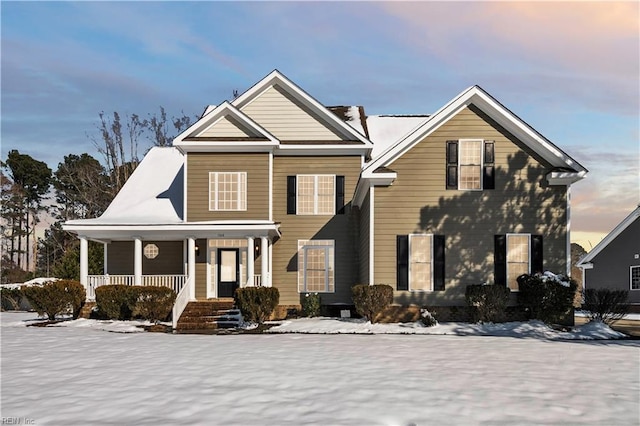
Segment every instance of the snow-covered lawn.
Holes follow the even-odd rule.
[[[30,419],[36,424],[123,424],[296,425],[309,424],[326,425],[555,424],[636,425],[640,422],[640,342],[632,340],[553,340],[535,333],[523,338],[499,336],[415,335],[382,334],[370,335],[273,334],[251,335],[177,335],[153,333],[111,333],[103,330],[113,327],[123,332],[122,324],[75,321],[63,327],[24,327],[24,321],[35,318],[35,314],[1,313],[2,418]]]

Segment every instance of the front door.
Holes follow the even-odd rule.
[[[239,249],[227,248],[219,248],[217,254],[218,276],[218,297],[233,297],[235,290],[239,285]]]

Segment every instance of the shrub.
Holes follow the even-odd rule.
[[[467,285],[465,292],[465,297],[468,305],[471,307],[473,320],[475,322],[500,322],[504,321],[506,308],[509,300],[510,290],[508,287],[499,285],[487,285],[480,284],[476,285]]]
[[[374,285],[365,285],[356,285],[352,287],[353,299],[356,311],[361,315],[366,318],[372,323],[376,322],[377,316],[393,302],[393,289],[391,286],[382,284]]]
[[[431,327],[437,325],[438,323],[436,319],[433,314],[426,309],[425,310],[424,308],[420,310],[420,320],[424,326],[429,327]]]
[[[236,289],[234,295],[234,299],[236,306],[242,313],[244,318],[256,323],[263,323],[271,314],[279,302],[279,292],[277,288],[273,287],[246,287]]]
[[[167,320],[171,313],[177,295],[173,289],[166,287],[144,286],[138,288],[138,297],[133,310],[132,316],[155,322]]]
[[[316,317],[320,315],[321,309],[321,296],[317,293],[307,293],[301,297],[301,303],[303,315],[307,317]]]
[[[100,314],[108,319],[129,320],[132,318],[141,287],[137,286],[119,285],[105,285],[96,288],[95,292],[96,296],[96,305]]]
[[[565,277],[548,272],[534,275],[524,274],[517,278],[519,287],[518,298],[518,303],[528,310],[530,318],[542,320],[546,323],[556,323],[561,321],[571,311],[575,294],[577,287],[575,281],[566,279]]]
[[[595,289],[586,289],[584,293],[585,299],[583,309],[589,312],[590,320],[595,320],[602,321],[608,324],[620,319],[628,312],[629,308],[628,300],[629,292],[625,290]]]
[[[78,281],[63,280],[46,283],[41,286],[25,286],[21,288],[22,292],[39,315],[46,314],[49,320],[55,320],[55,316],[70,311],[76,319],[78,315],[86,296],[84,287]]]

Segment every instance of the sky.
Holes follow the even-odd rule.
[[[368,114],[431,114],[468,87],[477,84],[588,169],[588,178],[572,186],[572,239],[588,250],[640,203],[640,2],[116,2],[0,2],[1,25],[1,154],[3,161],[11,148],[45,162],[54,170],[65,155],[87,152],[101,160],[91,139],[98,137],[99,112],[146,115],[165,107],[169,116],[200,115],[206,106],[231,99],[234,89],[241,93],[276,68],[325,105],[364,105]]]

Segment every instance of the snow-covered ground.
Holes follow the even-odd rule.
[[[230,335],[178,335],[154,333],[112,333],[104,330],[131,331],[135,325],[82,320],[55,327],[24,327],[36,314],[7,312],[1,314],[2,418],[20,418],[23,424],[126,424],[329,425],[548,424],[637,425],[640,421],[640,342],[632,340],[549,340],[549,336],[513,330],[502,336],[414,335],[392,334],[361,335],[301,334]],[[323,319],[293,322],[303,326]]]

